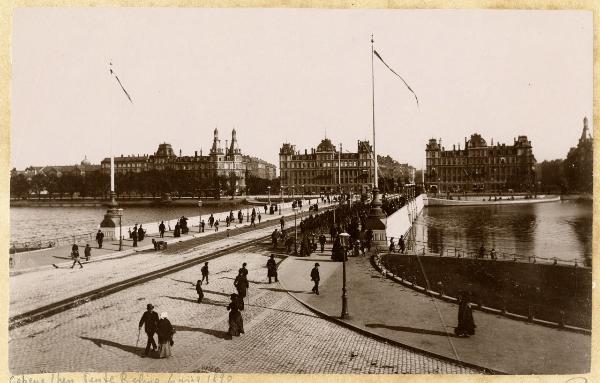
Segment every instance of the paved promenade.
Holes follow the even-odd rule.
[[[149,238],[142,241],[140,247],[127,249],[126,251],[107,253],[102,256],[95,256],[92,252],[92,260],[88,263],[82,262],[85,268],[81,269],[77,266],[71,270],[72,261],[57,262],[58,270],[50,264],[18,272],[10,277],[10,297],[9,316],[13,316],[86,292],[139,275],[182,262],[186,260],[199,257],[209,253],[271,234],[274,228],[279,226],[280,215],[268,215],[263,217],[262,223],[255,229],[251,229],[245,224],[238,228],[232,227],[227,238],[227,228],[223,227],[217,232],[209,230],[202,234],[198,233],[177,238],[166,238],[170,245],[166,251],[155,252]],[[293,216],[289,217],[291,208],[281,212],[287,217],[285,228],[293,226]],[[306,206],[303,211],[308,215]]]
[[[268,284],[266,276],[266,262],[270,253],[268,247],[257,246],[244,252],[233,253],[210,261],[210,283],[204,286],[205,301],[201,304],[196,303],[195,281],[200,278],[200,266],[186,269],[84,304],[72,309],[9,331],[9,369],[13,374],[61,371],[217,372],[274,373],[379,373],[386,374],[409,373],[472,373],[476,371],[370,338],[320,318],[295,300],[278,284]],[[143,330],[138,343],[138,321],[149,302],[154,304],[158,313],[166,311],[177,332],[174,336],[173,357],[168,359],[141,358],[146,339]],[[250,286],[243,315],[245,334],[230,340],[226,337],[228,314],[226,308],[230,293],[234,292],[233,279],[243,261],[248,263]],[[89,277],[90,283],[97,284],[95,278]]]
[[[510,374],[571,374],[588,372],[590,368],[591,340],[590,336],[518,321],[474,310],[474,318],[477,326],[475,335],[469,338],[459,338],[454,336],[453,330],[457,323],[457,305],[432,298],[403,286],[385,278],[372,267],[367,257],[349,258],[347,265],[347,281],[350,319],[345,321],[356,327],[394,341],[439,355]],[[299,300],[319,311],[334,318],[339,318],[341,312],[342,262],[330,262],[330,253],[318,253],[308,258],[288,257],[279,267],[280,281],[286,290]],[[320,263],[321,284],[319,297],[311,293],[310,271],[316,261]]]

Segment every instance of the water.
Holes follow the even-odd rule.
[[[11,242],[21,242],[45,240],[49,240],[66,236],[88,233],[96,230],[101,222],[106,211],[106,207],[12,207],[10,211],[11,223]],[[224,211],[233,209],[235,215],[240,208],[245,215],[245,206],[240,205],[233,207],[203,207],[199,211],[198,207],[188,206],[125,207],[122,219],[123,226],[133,225],[137,223],[157,222],[163,220],[175,219],[182,216],[198,216],[199,212],[207,217],[211,213]]]
[[[548,258],[556,258],[566,261],[577,261],[581,264],[591,265],[592,251],[592,221],[593,217],[592,202],[570,201],[513,205],[441,207],[426,207],[416,222],[415,235],[420,247],[425,243],[429,251],[438,254],[441,250],[454,252],[453,248],[467,249],[474,252],[483,244],[488,254],[492,247],[499,253],[514,254],[527,257],[532,256]]]

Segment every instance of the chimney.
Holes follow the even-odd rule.
[[[454,143],[453,145],[453,151],[457,150],[456,149],[456,145]]]
[[[305,155],[307,155],[307,149],[305,149]]]
[[[182,151],[180,148],[179,153],[180,158],[182,155]]]
[[[193,152],[195,153],[195,157],[197,157],[198,156],[198,152],[197,151]]]

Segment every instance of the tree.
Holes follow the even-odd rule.
[[[593,143],[591,140],[581,141],[576,148],[571,148],[563,164],[563,171],[568,183],[569,190],[583,192],[592,192],[593,182]]]
[[[15,176],[11,176],[10,185],[10,192],[11,198],[23,198],[23,197],[27,198],[30,190],[30,186],[24,174],[20,174]]]
[[[36,174],[32,177],[30,185],[31,185],[31,189],[37,194],[38,199],[40,199],[41,193],[42,191],[46,190],[46,176],[42,174],[38,173],[39,174]]]

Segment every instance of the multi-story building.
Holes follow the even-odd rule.
[[[155,170],[161,171],[168,169],[189,172],[191,177],[198,180],[210,181],[219,176],[230,177],[232,173],[236,175],[236,192],[241,192],[245,190],[245,181],[246,169],[257,161],[261,161],[264,169],[267,165],[274,168],[275,166],[255,158],[245,161],[238,145],[235,128],[232,132],[231,143],[222,147],[217,128],[213,133],[213,142],[208,155],[203,155],[201,149],[199,155],[197,150],[193,156],[183,156],[181,152],[177,156],[169,143],[160,143],[157,151],[151,155],[115,156],[115,173],[140,172]],[[102,170],[106,173],[110,174],[110,158],[105,158],[101,163]],[[257,171],[256,175],[260,177],[263,173]]]
[[[513,190],[514,191],[532,191],[535,184],[535,167],[536,161],[532,151],[532,145],[525,135],[514,139],[513,146],[498,143],[494,146],[493,139],[489,147],[480,134],[472,134],[469,140],[465,139],[464,150],[454,144],[452,150],[447,150],[441,146],[441,140],[430,139],[426,147],[426,168],[425,181],[427,190],[431,192],[496,192]]]
[[[254,176],[263,179],[272,180],[276,178],[276,166],[258,158],[250,156],[243,155],[243,160],[246,165],[246,174]]]
[[[317,194],[338,192],[339,188],[344,192],[364,193],[372,187],[374,178],[373,169],[374,169],[372,148],[367,141],[358,141],[356,153],[340,153],[330,140],[325,137],[316,148],[311,148],[310,153],[306,149],[302,155],[291,143],[284,143],[281,148],[279,154],[281,184],[286,194],[310,193]]]
[[[11,176],[22,174],[29,180],[34,176],[38,174],[45,176],[52,176],[61,177],[64,175],[84,176],[89,173],[100,170],[100,165],[91,165],[86,156],[80,163],[79,165],[39,166],[30,166],[22,171],[18,171],[14,168],[11,172]]]

